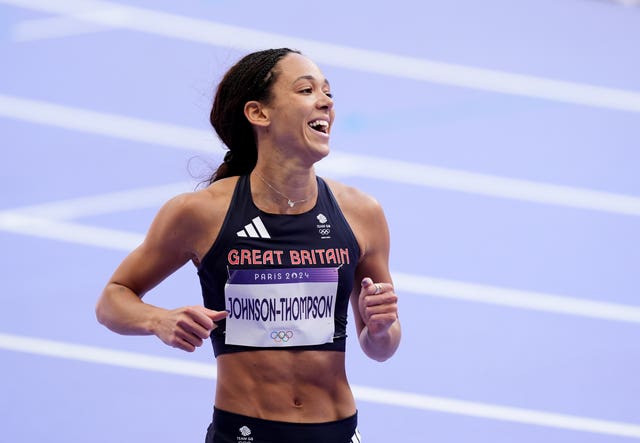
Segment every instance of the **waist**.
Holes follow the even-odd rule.
[[[346,377],[344,353],[327,351],[262,350],[222,355],[218,357],[218,373],[215,403],[217,407],[236,413],[273,420],[299,422],[321,422],[342,419],[355,413],[355,402]]]
[[[270,420],[237,414],[215,407],[210,432],[214,431],[218,435],[232,439],[238,439],[239,434],[245,437],[251,436],[252,440],[259,443],[276,443],[305,441],[305,443],[350,442],[352,437],[357,431],[357,412],[345,418],[333,421],[314,423],[298,423]]]

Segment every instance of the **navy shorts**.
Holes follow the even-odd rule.
[[[344,443],[360,443],[361,439],[357,427],[357,413],[350,417],[337,421],[321,423],[295,423],[267,420],[240,415],[214,408],[213,420],[208,429],[205,443]]]

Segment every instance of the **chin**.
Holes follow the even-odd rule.
[[[320,157],[320,159],[327,157],[331,151],[329,146],[328,145],[317,151]]]
[[[312,164],[315,164],[329,155],[330,151],[329,147],[320,148],[316,147],[315,147],[309,151],[309,156]]]

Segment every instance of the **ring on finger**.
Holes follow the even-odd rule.
[[[374,294],[376,295],[381,293],[382,291],[381,284],[377,283],[376,282],[375,287],[376,289]]]

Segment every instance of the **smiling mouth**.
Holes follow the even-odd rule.
[[[323,120],[315,120],[308,123],[308,126],[315,131],[325,134],[328,134],[329,124],[327,121]]]

